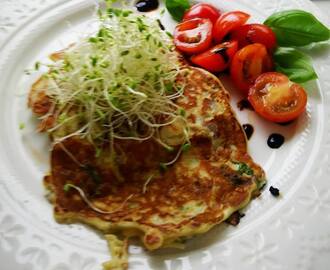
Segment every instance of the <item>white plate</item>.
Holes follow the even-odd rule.
[[[266,169],[269,184],[280,188],[283,196],[278,199],[272,197],[267,190],[244,211],[246,215],[236,228],[220,225],[206,234],[190,241],[186,250],[164,250],[150,253],[135,245],[130,246],[130,269],[165,269],[169,270],[214,269],[313,269],[324,270],[329,269],[330,257],[330,163],[329,159],[330,149],[330,58],[329,47],[325,45],[311,50],[319,80],[308,84],[309,99],[307,112],[295,123],[288,126],[281,126],[267,123],[249,111],[237,112],[241,123],[252,123],[256,130],[249,143],[250,154]],[[0,29],[0,217],[0,258],[2,270],[90,270],[101,269],[100,264],[108,258],[108,251],[103,237],[82,225],[59,225],[52,218],[52,208],[45,198],[41,179],[48,169],[48,143],[44,135],[36,134],[34,130],[36,122],[26,106],[26,93],[38,74],[24,76],[24,69],[31,67],[36,60],[43,60],[49,53],[66,46],[82,32],[86,33],[96,25],[92,21],[96,1],[82,0],[39,0],[27,1],[1,0]],[[241,9],[250,13],[253,21],[261,22],[273,12],[291,8],[299,8],[312,12],[327,24],[326,19],[312,3],[305,0],[245,0],[235,1],[225,0],[217,1],[211,1],[224,11]],[[286,138],[285,144],[279,150],[272,150],[266,145],[267,136],[273,132],[283,133]],[[162,20],[170,32],[174,25],[166,13]],[[237,110],[235,103],[240,97],[233,96],[233,107]],[[25,129],[19,130],[19,123],[25,123]]]

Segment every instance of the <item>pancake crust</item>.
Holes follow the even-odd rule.
[[[78,138],[71,138],[54,146],[51,155],[51,173],[45,177],[44,183],[51,194],[56,221],[63,223],[83,222],[106,233],[114,260],[104,264],[104,269],[127,269],[127,238],[138,236],[148,250],[154,250],[162,247],[175,246],[192,236],[204,233],[228,218],[231,214],[247,205],[265,183],[265,175],[261,167],[255,164],[247,152],[246,137],[230,106],[228,93],[217,78],[208,72],[197,68],[187,67],[177,81],[184,86],[184,95],[176,101],[185,110],[188,121],[191,148],[181,154],[179,160],[164,171],[159,169],[159,164],[173,159],[176,152],[169,152],[154,141],[149,140],[144,142],[128,141],[115,141],[116,156],[114,158],[106,148],[97,158],[95,150],[89,143]],[[81,188],[94,206],[109,213],[99,213],[90,208],[75,189],[64,191],[63,186],[69,182]],[[121,233],[125,241],[121,241],[112,234]],[[32,100],[29,105],[34,109]],[[126,153],[125,158],[119,153]],[[73,153],[74,158],[67,153]]]

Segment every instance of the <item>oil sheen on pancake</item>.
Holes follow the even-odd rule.
[[[182,244],[183,240],[208,231],[213,227],[227,219],[231,214],[244,207],[258,194],[265,181],[265,175],[261,167],[254,163],[248,153],[245,135],[229,104],[229,95],[217,78],[204,70],[192,67],[186,67],[177,83],[184,83],[184,95],[177,100],[177,104],[184,108],[189,126],[190,149],[183,152],[174,164],[165,168],[160,168],[160,164],[172,160],[177,152],[170,152],[151,139],[143,142],[129,141],[115,141],[116,158],[109,158],[110,154],[105,148],[99,157],[90,144],[76,137],[65,140],[62,144],[56,144],[51,153],[51,173],[45,177],[45,184],[51,195],[56,220],[61,223],[84,223],[96,228],[104,233],[112,253],[112,260],[103,264],[105,269],[128,269],[127,248],[129,238],[138,237],[149,251],[165,247],[175,247]],[[93,210],[82,198],[78,191],[73,188],[66,191],[62,188],[69,183],[80,187],[93,205],[105,213],[101,213]],[[46,112],[40,99],[36,104],[31,98],[30,105],[34,110],[34,104],[38,105],[38,111]],[[170,138],[174,128],[164,127],[163,133]],[[67,153],[74,153],[74,157]]]

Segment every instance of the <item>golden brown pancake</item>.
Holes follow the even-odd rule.
[[[182,153],[177,161],[172,165],[162,170],[159,165],[173,159],[178,151],[170,152],[151,139],[143,142],[116,140],[115,144],[116,154],[114,158],[106,147],[98,157],[94,147],[84,140],[74,137],[54,146],[51,155],[51,172],[45,179],[45,185],[51,192],[56,221],[63,223],[82,222],[100,230],[105,234],[112,252],[112,261],[103,264],[105,269],[127,269],[127,239],[131,237],[139,237],[146,248],[150,250],[177,245],[187,238],[204,233],[225,220],[232,214],[247,205],[265,183],[265,175],[261,167],[255,164],[247,152],[246,137],[229,104],[229,95],[217,78],[204,70],[187,66],[177,82],[184,85],[184,94],[176,103],[185,109],[189,127],[190,149]],[[80,188],[93,206],[107,213],[100,213],[87,204],[77,190],[73,188],[65,191],[64,186],[69,183]],[[34,112],[38,113],[37,109],[43,102],[39,98],[35,104],[31,98],[30,105]]]

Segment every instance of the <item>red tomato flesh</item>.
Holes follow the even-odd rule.
[[[196,65],[201,67],[211,72],[221,72],[225,70],[229,65],[238,48],[238,44],[237,41],[229,41],[215,46],[205,52],[191,57],[191,61]]]
[[[228,12],[223,14],[219,17],[214,25],[213,32],[213,39],[214,39],[216,43],[220,43],[224,38],[229,33],[238,27],[246,23],[250,16],[249,14],[239,11],[234,11],[232,12]]]
[[[246,46],[241,49],[235,54],[231,63],[230,70],[231,79],[237,88],[247,95],[250,87],[253,85],[257,77],[263,73],[267,72],[272,70],[272,61],[270,56],[269,56],[265,46],[261,44],[257,43]]]
[[[277,46],[276,37],[272,29],[265,25],[261,24],[246,24],[241,26],[234,30],[231,34],[231,39],[236,40],[238,41],[240,49],[241,48],[249,44],[258,43],[262,44],[270,51],[274,50]]]
[[[177,25],[174,32],[174,44],[179,50],[188,54],[200,53],[206,50],[210,47],[212,40],[212,22],[208,19],[198,18],[194,18],[183,22]]]
[[[279,123],[287,122],[295,119],[306,110],[307,99],[307,95],[303,87],[298,84],[291,82],[286,75],[275,72],[268,72],[259,76],[256,80],[254,86],[250,88],[249,92],[248,99],[255,110],[259,115],[268,120]]]
[[[217,8],[210,4],[204,3],[199,3],[197,4],[196,4],[191,7],[185,13],[183,17],[183,21],[188,20],[194,18],[205,18],[210,19],[210,21],[214,24],[218,18],[219,18],[221,13],[220,12]]]

